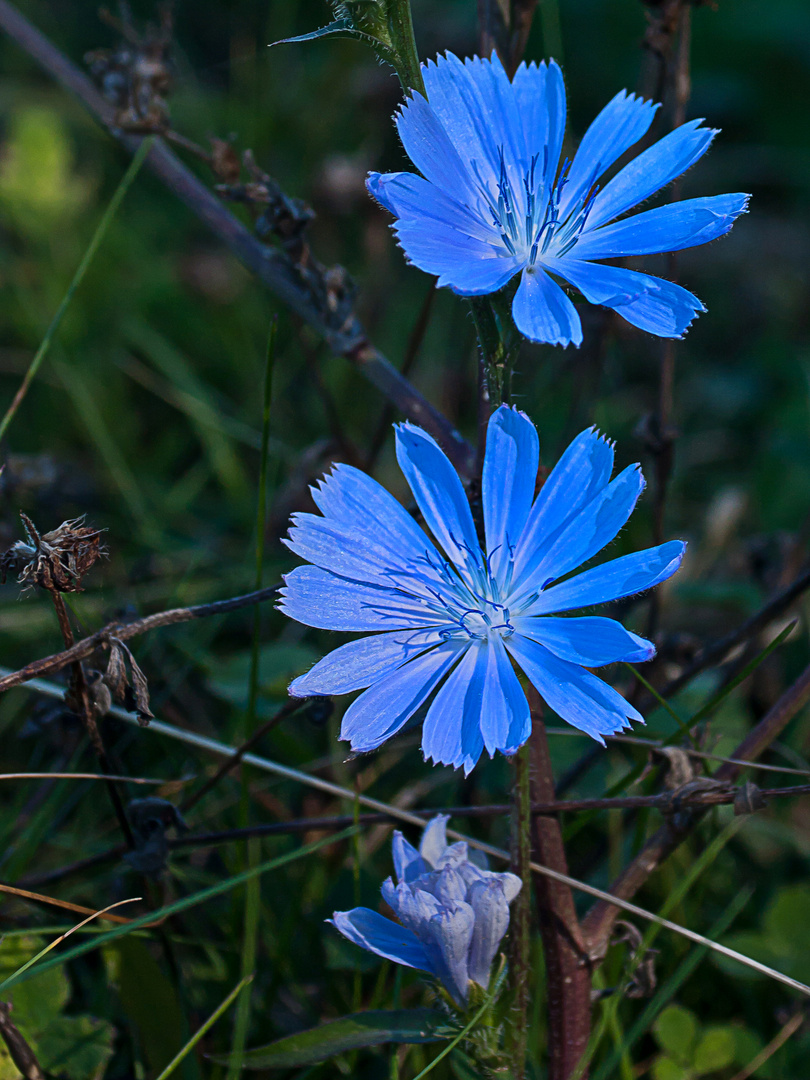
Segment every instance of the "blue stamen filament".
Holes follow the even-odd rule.
[[[471,163],[485,207],[507,253],[511,256],[523,259],[528,267],[532,267],[539,257],[547,253],[557,258],[567,254],[576,244],[584,230],[598,190],[594,175],[584,189],[585,194],[579,197],[561,213],[562,197],[569,178],[572,161],[565,159],[556,181],[547,176],[548,148],[543,149],[543,169],[538,171],[540,153],[534,155],[517,188],[513,186],[503,148],[499,147],[497,197],[491,191],[490,182],[485,181],[477,162]]]

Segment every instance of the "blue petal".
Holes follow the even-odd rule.
[[[412,631],[404,630],[362,638],[348,643],[330,652],[307,672],[294,680],[289,687],[289,693],[297,698],[313,695],[340,695],[367,687],[391,674],[403,664],[443,640],[440,631]]]
[[[464,878],[457,868],[447,866],[431,875],[423,881],[421,888],[428,888],[444,906],[453,906],[462,902],[466,902],[467,886]]]
[[[285,582],[278,607],[286,615],[305,625],[328,630],[365,631],[410,629],[439,624],[439,617],[430,611],[415,598],[393,590],[360,583],[341,577],[315,566],[308,565],[296,568],[284,578]]]
[[[404,926],[414,932],[420,940],[427,945],[432,939],[428,929],[429,923],[432,917],[439,912],[441,906],[438,901],[431,893],[418,887],[417,882],[413,885],[402,883],[396,887],[391,906]],[[429,947],[429,951],[434,955],[434,950]]]
[[[520,635],[542,644],[561,659],[588,667],[597,667],[622,661],[632,663],[650,660],[655,654],[655,646],[649,641],[627,630],[617,621],[607,618],[594,616],[574,618],[534,617],[513,619],[516,632]]]
[[[547,588],[548,584],[588,561],[615,538],[630,516],[645,485],[644,478],[638,465],[630,465],[573,517],[541,558],[528,564],[514,591],[517,599],[506,601],[514,607],[518,597]]]
[[[432,437],[420,428],[405,422],[396,428],[396,449],[397,459],[428,527],[451,559],[461,567],[471,563],[481,566],[482,556],[468,501],[458,475],[449,460]]]
[[[560,201],[560,217],[563,221],[571,208],[586,196],[593,183],[630,148],[645,135],[659,106],[621,90],[602,110],[588,128],[575,154]]]
[[[366,950],[399,964],[437,975],[436,965],[428,951],[412,931],[393,922],[368,908],[359,907],[347,912],[335,912],[331,922],[345,937]]]
[[[561,70],[555,61],[551,60],[548,64],[521,63],[513,79],[513,88],[524,130],[526,145],[529,158],[539,154],[539,160],[544,166],[544,185],[547,189],[557,172],[565,129],[566,113],[565,87]]]
[[[428,62],[422,69],[429,102],[451,142],[466,161],[478,163],[483,179],[498,182],[501,149],[507,161],[518,163],[527,159],[523,130],[513,88],[496,54],[490,60],[473,57],[462,61],[449,51],[444,57],[440,55],[435,63]]]
[[[644,723],[641,714],[610,686],[578,665],[560,659],[543,646],[529,639],[515,635],[506,641],[507,647],[545,701],[562,719],[604,743],[603,736],[613,734],[629,726],[628,718]]]
[[[510,555],[522,533],[530,512],[534,496],[539,460],[539,442],[536,429],[525,413],[502,405],[489,420],[482,483],[482,497],[487,551],[493,578],[500,580],[510,560]]]
[[[614,458],[612,444],[592,428],[580,433],[567,448],[544,483],[534,503],[523,533],[519,539],[515,554],[514,581],[522,580],[550,546],[561,529],[608,484],[612,470]]]
[[[593,568],[543,592],[531,611],[533,615],[558,613],[608,602],[645,591],[669,578],[680,566],[687,545],[681,541],[670,541],[662,545],[627,555]]]
[[[428,711],[423,727],[422,748],[425,758],[457,768],[463,765],[467,775],[479,759],[484,746],[480,728],[483,689],[487,663],[487,645],[475,641],[468,648],[461,661],[438,692]]]
[[[419,848],[420,855],[428,863],[431,868],[435,867],[441,857],[447,849],[446,826],[450,815],[439,814],[428,822],[423,832]]]
[[[314,500],[324,516],[344,530],[343,543],[352,543],[361,538],[364,544],[372,545],[387,554],[388,565],[399,568],[405,561],[422,560],[427,552],[435,550],[427,536],[406,511],[384,487],[360,470],[346,464],[339,464],[316,485],[310,489]]]
[[[698,127],[703,121],[698,119],[682,125],[658,141],[626,165],[605,187],[596,197],[587,221],[588,231],[612,220],[643,201],[688,169],[705,153],[717,131]]]
[[[566,258],[549,262],[549,268],[577,287],[590,302],[610,307],[629,322],[641,329],[661,337],[682,337],[698,312],[706,310],[703,304],[690,292],[678,285],[660,278],[614,266],[607,266]]]
[[[524,271],[512,304],[512,313],[518,330],[531,341],[567,346],[572,343],[578,347],[582,341],[582,330],[579,317],[574,306],[563,290],[537,265]]]
[[[488,644],[488,660],[481,703],[479,724],[485,747],[492,757],[497,749],[508,755],[514,754],[528,738],[531,730],[531,719],[528,701],[506,653],[502,639],[493,635]]]
[[[349,707],[343,716],[340,738],[351,742],[353,751],[364,752],[375,749],[399,730],[426,700],[458,656],[461,646],[451,641],[407,663],[360,695]]]
[[[385,174],[370,173],[366,182],[367,188],[374,198],[397,217],[407,221],[426,220],[448,226],[466,237],[476,239],[490,245],[495,244],[500,252],[504,251],[499,231],[486,219],[420,176],[406,172]]]
[[[709,242],[727,233],[738,216],[746,211],[750,195],[736,193],[681,201],[652,209],[595,230],[588,230],[572,249],[576,259],[599,259],[677,251]]]
[[[469,902],[475,914],[475,923],[469,955],[469,978],[484,988],[488,987],[492,964],[509,924],[509,908],[502,883],[496,878],[478,882],[471,887]]]
[[[418,851],[405,839],[400,831],[396,830],[393,835],[392,844],[392,854],[396,876],[399,883],[411,881],[429,871],[429,867]]]
[[[401,549],[397,550],[391,545],[396,538],[389,533],[382,538],[377,535],[379,527],[375,522],[364,529],[338,521],[306,513],[297,513],[293,515],[289,537],[282,542],[303,559],[335,574],[368,584],[391,587],[393,583],[391,576],[393,568],[401,568],[408,559],[419,558],[421,566],[425,553],[436,550],[423,532],[421,541],[422,553],[417,557],[415,545],[411,548],[406,537]]]
[[[460,295],[482,295],[496,291],[508,282],[522,267],[523,260],[508,254],[505,247],[497,247],[474,238],[452,226],[441,224],[432,219],[414,219],[398,222],[394,227],[399,242],[411,263],[425,272],[437,276],[439,287],[448,287]]]
[[[465,903],[459,903],[452,907],[443,909],[430,920],[429,929],[439,955],[437,965],[439,977],[453,997],[460,1003],[466,1003],[469,982],[468,957],[476,917],[471,907]]]
[[[434,110],[424,97],[416,91],[412,91],[411,96],[397,115],[396,124],[404,148],[409,158],[426,179],[445,191],[456,193],[465,201],[474,203],[479,197],[467,164],[449,138]]]

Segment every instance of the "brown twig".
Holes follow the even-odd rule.
[[[568,1080],[576,1068],[589,1040],[591,1020],[591,973],[571,890],[566,884],[537,874],[534,883],[546,968],[548,1023],[548,1080]],[[532,689],[529,696],[532,713],[531,753],[532,767],[532,798],[559,811],[554,795],[554,781],[543,717],[542,701]],[[568,867],[559,821],[552,817],[536,814],[534,804],[533,855],[534,861],[567,875]]]
[[[706,812],[706,808],[689,808],[685,812],[671,815],[645,844],[639,853],[624,869],[609,890],[614,896],[627,900],[634,896],[651,875],[694,829]],[[738,746],[732,757],[745,761],[754,760],[779,736],[789,722],[810,700],[810,665]],[[594,904],[583,922],[583,930],[589,953],[594,959],[604,955],[619,909],[601,900]],[[729,763],[721,766],[712,778],[719,782],[732,782],[745,766]]]
[[[433,278],[408,339],[401,368],[401,375],[408,377],[417,358],[429,324],[437,289],[436,288],[437,278]],[[391,404],[386,404],[384,408],[375,433],[371,441],[365,464],[366,471],[371,472],[376,461],[389,435],[395,412]]]
[[[248,740],[239,747],[231,757],[225,760],[219,768],[197,791],[192,793],[181,805],[180,810],[186,814],[230,772],[237,767],[243,759],[245,754],[252,750],[266,734],[290,716],[307,703],[308,699],[293,699],[289,700],[279,709],[277,713],[257,729]]]
[[[510,77],[514,74],[523,56],[531,27],[538,0],[478,0],[478,18],[481,55],[488,56],[495,48]]]
[[[531,867],[532,851],[531,834],[530,747],[522,746],[512,760],[514,772],[510,818],[511,859],[510,870],[522,880],[522,888],[512,905],[510,943],[510,979],[513,989],[510,1059],[512,1080],[524,1080],[528,1037],[528,1014],[530,997],[531,957],[531,892],[532,876]]]
[[[35,903],[58,908],[75,914],[88,915],[94,915],[98,913],[98,909],[88,907],[26,890],[18,887],[0,883],[0,893]],[[132,920],[108,913],[101,917],[120,924],[127,924]],[[122,846],[115,851],[124,851]]]
[[[733,631],[701,650],[691,663],[678,675],[659,688],[659,696],[670,699],[700,673],[710,667],[720,664],[732,650],[760,633],[775,619],[784,614],[797,599],[810,588],[810,567],[805,567],[794,581],[765,604],[762,608]],[[650,694],[646,692],[639,698],[638,707],[643,710],[657,700]]]
[[[362,327],[353,313],[336,325],[322,305],[315,303],[308,287],[297,269],[283,254],[258,240],[178,158],[160,137],[156,136],[146,160],[147,166],[233,253],[252,272],[288,307],[320,334],[335,353],[345,357],[386,397],[408,418],[428,430],[440,443],[459,469],[466,474],[472,468],[472,451],[457,431],[388,361],[368,340]],[[130,153],[135,153],[143,138],[123,131],[117,125],[116,110],[99,92],[90,79],[69,60],[7,0],[0,0],[0,27],[52,77],[80,100],[90,112]]]
[[[693,809],[741,803],[741,796],[751,797],[750,789],[718,785],[716,789],[667,792],[655,795],[531,803],[531,816],[556,816],[569,813],[624,809],[630,810],[653,809],[668,814]],[[339,831],[356,823],[364,827],[391,824],[399,820],[397,815],[381,812],[358,815],[334,815],[300,818],[286,821],[204,833],[191,833],[167,841],[170,850],[217,845],[260,837],[285,835],[332,830]],[[20,878],[20,885],[41,886],[119,858],[126,851],[122,844],[42,874]],[[446,814],[453,818],[482,819],[509,815],[513,809],[508,803],[477,806],[445,807],[409,811],[416,817],[427,819],[439,813]],[[796,785],[785,788],[755,789],[756,795],[764,801],[810,794],[810,785]]]
[[[747,1080],[751,1077],[755,1076],[762,1066],[800,1029],[807,1019],[806,1009],[797,1008],[773,1039],[757,1054],[747,1066],[734,1075],[733,1080]]]
[[[166,610],[125,624],[113,622],[59,653],[34,661],[14,672],[0,678],[0,693],[38,677],[56,672],[69,665],[88,658],[98,646],[106,644],[111,637],[123,641],[158,628],[222,614],[271,599],[281,587],[277,584],[244,595],[193,607]]]
[[[689,68],[691,33],[691,0],[667,0],[657,5],[645,38],[646,54],[656,71],[654,96],[669,106],[669,128],[673,129],[684,123],[690,90]],[[664,542],[666,502],[673,468],[677,430],[673,424],[676,348],[674,339],[665,339],[661,344],[657,409],[648,422],[648,444],[654,456],[655,472],[655,485],[653,501],[653,542],[657,545]],[[651,595],[647,630],[650,637],[656,633],[660,610],[660,593],[654,590]],[[677,258],[673,252],[668,258],[668,279],[675,281],[677,277]],[[679,181],[672,188],[672,199],[678,199]],[[651,81],[648,68],[643,83]]]
[[[134,848],[134,839],[117,784],[111,777],[114,771],[110,763],[97,722],[96,710],[92,701],[80,659],[72,663],[72,673],[69,694],[78,706],[78,711],[87,731],[92,746],[102,771],[105,775],[105,784],[117,819],[128,848]],[[75,640],[66,607],[61,593],[54,588],[48,590],[53,602],[63,639],[68,650],[75,646]]]
[[[38,1062],[33,1050],[11,1020],[10,1016],[12,1007],[6,1003],[0,1003],[0,1035],[5,1043],[10,1057],[14,1065],[20,1072],[23,1080],[46,1080],[46,1076]]]

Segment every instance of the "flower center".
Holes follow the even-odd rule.
[[[513,183],[502,146],[499,150],[500,166],[496,197],[482,180],[476,162],[472,163],[479,179],[479,188],[494,225],[507,252],[524,259],[530,267],[553,246],[553,257],[562,257],[573,247],[584,229],[598,189],[593,183],[586,186],[580,197],[561,209],[563,193],[567,183],[571,163],[566,159],[556,181],[548,173],[547,148],[541,168],[539,164],[540,154],[535,154],[528,169],[524,171],[518,183]]]
[[[459,627],[472,639],[486,639],[495,632],[501,636],[509,636],[515,631],[509,620],[510,616],[508,609],[504,605],[483,600],[480,609],[471,609],[461,613],[459,620]]]

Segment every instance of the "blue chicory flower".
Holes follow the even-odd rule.
[[[658,106],[622,90],[592,122],[572,160],[559,168],[566,118],[565,88],[560,67],[553,61],[520,66],[511,83],[495,53],[490,60],[474,57],[463,62],[451,53],[422,66],[427,98],[414,91],[395,118],[403,146],[422,176],[405,172],[368,175],[369,192],[398,219],[394,231],[410,262],[463,296],[491,294],[521,273],[511,310],[519,331],[532,341],[581,345],[582,329],[575,307],[555,278],[574,286],[589,302],[612,308],[632,324],[660,337],[681,337],[703,305],[691,292],[667,280],[598,261],[628,256],[670,252],[706,243],[726,233],[747,205],[748,195],[730,194],[681,201],[618,220],[693,165],[707,150],[716,132],[690,120],[643,151],[599,189],[598,180],[647,133]]]
[[[492,964],[509,923],[509,904],[519,893],[522,881],[512,873],[497,873],[487,870],[485,857],[462,841],[448,846],[446,835],[447,815],[439,815],[426,825],[418,852],[396,830],[392,846],[397,885],[390,877],[382,884],[382,895],[401,923],[396,923],[363,906],[347,912],[335,912],[331,922],[345,937],[365,949],[394,962],[432,974],[441,981],[454,1000],[462,1007],[467,1002],[470,980],[487,990]]]
[[[535,498],[540,446],[536,429],[525,413],[502,405],[489,421],[482,481],[483,518],[486,548],[482,550],[462,483],[447,457],[428,433],[409,423],[397,427],[396,456],[422,515],[443,553],[383,486],[353,467],[340,464],[311,492],[323,516],[296,513],[287,546],[314,565],[300,566],[286,576],[280,607],[290,617],[315,628],[372,634],[336,648],[289,686],[292,696],[333,695],[364,689],[343,715],[341,735],[357,751],[371,751],[397,733],[432,696],[424,722],[422,746],[425,757],[470,771],[484,750],[512,755],[527,740],[530,730],[529,704],[510,660],[516,663],[558,716],[600,741],[643,717],[618,692],[585,669],[621,661],[640,662],[654,656],[653,644],[604,617],[558,618],[559,614],[639,593],[669,578],[679,566],[686,546],[678,540],[618,558],[572,577],[567,576],[614,539],[630,515],[645,483],[638,465],[629,466],[612,481],[613,449],[593,428],[583,432],[571,443]]]

